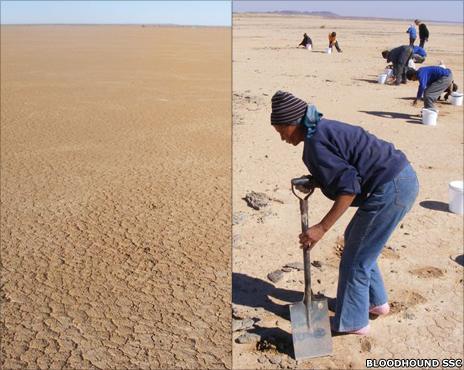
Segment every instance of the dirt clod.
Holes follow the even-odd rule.
[[[276,283],[282,279],[284,274],[282,270],[275,270],[267,275],[267,277],[271,282]]]
[[[252,192],[246,194],[246,195],[243,199],[246,201],[248,206],[256,210],[259,210],[270,205],[271,199],[264,193],[260,193],[252,191]]]

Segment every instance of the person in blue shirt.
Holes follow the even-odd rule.
[[[345,241],[339,269],[339,276],[335,309],[335,315],[331,324],[332,331],[365,335],[369,330],[369,313],[380,316],[389,312],[388,299],[377,260],[388,239],[402,219],[411,208],[416,198],[419,186],[416,174],[405,155],[392,144],[376,137],[360,127],[337,121],[323,118],[315,106],[304,101],[285,91],[277,91],[272,98],[271,124],[280,135],[281,140],[295,146],[304,142],[303,161],[311,174],[313,186],[319,188],[325,196],[334,201],[333,205],[323,218],[298,237],[303,248],[312,248],[317,244],[350,206],[359,207],[344,232]]]
[[[409,42],[410,46],[413,46],[415,41],[417,37],[417,32],[415,26],[412,24],[411,24],[406,32],[407,33],[409,34]]]
[[[406,76],[408,80],[419,81],[419,86],[416,97],[413,102],[414,107],[417,103],[417,100],[423,97],[424,103],[424,108],[429,109],[436,110],[434,103],[437,101],[441,94],[445,92],[453,82],[453,75],[450,69],[437,66],[421,67],[417,71],[412,69],[407,71]]]
[[[426,51],[421,47],[419,46],[413,46],[413,59],[415,63],[422,63],[424,62],[427,55]]]

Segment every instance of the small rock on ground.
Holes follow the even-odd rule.
[[[237,343],[242,344],[255,343],[259,342],[261,338],[258,334],[252,333],[245,333],[241,335],[236,339],[236,341]]]
[[[271,363],[276,365],[281,364],[282,360],[282,357],[277,355],[269,355],[268,358]]]
[[[321,262],[316,260],[315,260],[311,262],[311,265],[317,268],[321,268],[322,266]]]
[[[232,328],[235,333],[235,331],[246,330],[252,328],[254,325],[254,320],[250,319],[244,319],[240,320],[234,319],[232,321]]]
[[[270,203],[271,199],[264,193],[258,193],[253,191],[251,192],[246,194],[244,200],[247,202],[248,206],[256,210],[260,210],[260,209],[270,205]]]
[[[277,270],[268,274],[267,277],[271,282],[275,283],[281,280],[282,279],[284,274],[282,270]]]
[[[288,268],[295,269],[299,271],[305,270],[304,269],[304,264],[301,262],[293,262],[285,265],[284,268]]]

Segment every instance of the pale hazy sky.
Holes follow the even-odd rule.
[[[455,1],[251,1],[233,0],[233,10],[236,12],[251,12],[283,10],[306,11],[330,11],[339,15],[348,16],[360,16],[392,18],[433,20],[442,21],[463,22],[463,0]]]
[[[63,24],[67,23],[74,24],[84,23],[99,24],[109,24],[113,23],[120,24],[128,23],[137,24],[168,24],[191,25],[212,25],[231,26],[231,1],[93,1],[7,1],[1,0],[1,24],[37,24],[58,23]]]

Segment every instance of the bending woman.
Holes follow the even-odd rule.
[[[280,135],[282,140],[295,146],[304,142],[303,161],[323,194],[334,201],[333,205],[320,222],[310,227],[306,233],[300,234],[300,243],[311,248],[320,240],[350,206],[359,208],[345,230],[345,242],[340,264],[336,303],[335,315],[331,324],[334,331],[366,335],[369,330],[369,313],[380,315],[389,313],[388,298],[377,262],[382,249],[400,221],[411,208],[416,198],[419,187],[416,174],[405,155],[390,143],[379,139],[362,128],[337,121],[322,118],[314,105],[309,104],[287,92],[277,91],[272,98],[271,123]]]

